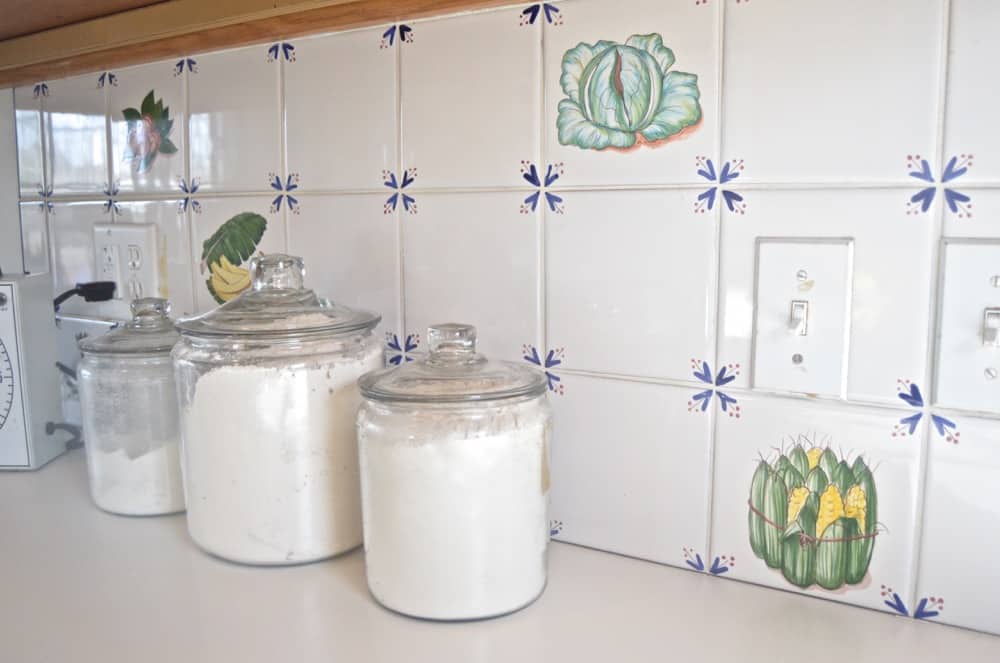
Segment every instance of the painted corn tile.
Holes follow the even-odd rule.
[[[397,232],[397,217],[383,215],[379,207],[380,194],[361,195],[310,195],[302,201],[301,214],[288,217],[288,249],[291,254],[301,256],[305,262],[309,287],[337,303],[374,312],[383,317],[375,333],[380,337],[387,333],[395,333],[399,324],[399,286]]]
[[[112,182],[123,193],[167,193],[175,187],[176,179],[185,175],[185,118],[183,79],[173,75],[173,64],[169,62],[158,62],[114,71],[118,85],[105,86],[111,127],[111,148]]]
[[[693,381],[687,360],[693,355],[710,357],[714,354],[715,226],[710,219],[696,217],[690,212],[696,190],[647,191],[573,192],[564,214],[545,207],[547,335],[574,350],[565,364],[568,368],[636,376]]]
[[[978,163],[975,173],[970,173],[967,179],[988,180],[994,182],[1000,179],[1000,135],[996,133],[994,117],[983,109],[996,108],[1000,102],[1000,91],[995,86],[982,84],[992,75],[993,64],[1000,56],[1000,46],[994,37],[1000,28],[1000,5],[990,0],[951,0],[951,8],[948,71],[944,145],[946,154],[976,153]]]
[[[900,376],[922,376],[926,362],[930,302],[928,297],[932,276],[933,223],[915,222],[900,203],[900,190],[877,189],[811,190],[754,190],[752,203],[738,222],[723,223],[719,329],[720,337],[719,353],[726,361],[750,367],[754,321],[755,243],[758,237],[835,238],[853,238],[853,275],[847,369],[847,399],[902,405],[891,388]],[[744,371],[732,385],[738,388],[749,387],[752,371]],[[801,265],[789,265],[790,274]]]
[[[30,273],[44,273],[50,270],[50,243],[46,212],[46,207],[44,203],[32,202],[23,202],[19,205],[24,269]],[[8,266],[9,271],[14,271]]]
[[[927,619],[1000,634],[1000,599],[992,564],[1000,554],[1000,514],[995,497],[996,487],[1000,482],[1000,461],[996,452],[1000,445],[1000,420],[961,417],[959,421],[964,432],[960,446],[932,439],[929,445],[917,594],[910,603],[911,610],[923,610]]]
[[[261,191],[269,172],[277,172],[281,166],[280,142],[281,130],[279,74],[282,65],[267,62],[268,50],[263,44],[196,56],[198,71],[187,75],[188,87],[190,158],[190,175],[200,178],[202,191]]]
[[[82,202],[58,203],[53,204],[49,218],[49,228],[54,287],[55,294],[74,288],[77,283],[95,280],[96,270],[93,228],[95,224],[109,221],[102,211],[103,202]],[[72,298],[61,306],[60,310],[65,313],[93,313],[93,305],[85,303],[81,298]]]
[[[898,155],[910,153],[934,154],[936,128],[936,87],[940,68],[943,3],[936,0],[889,0],[875,4],[864,0],[842,0],[838,2],[785,2],[781,0],[755,0],[744,7],[726,10],[723,139],[727,158],[738,154],[754,167],[745,177],[754,181],[900,180]],[[885,30],[905,15],[905,29]]]
[[[406,311],[405,325],[408,330],[421,331],[440,321],[461,321],[475,325],[478,330],[477,346],[487,356],[514,361],[521,360],[523,343],[538,344],[538,265],[539,215],[521,215],[510,201],[510,192],[501,193],[424,194],[420,196],[420,214],[402,216],[403,264]]]
[[[713,554],[733,556],[743,561],[726,576],[822,598],[888,611],[882,586],[893,587],[907,606],[914,567],[913,551],[923,444],[920,436],[898,440],[887,433],[898,416],[894,410],[852,409],[804,400],[744,394],[741,420],[720,416],[717,425],[713,489],[712,538]]]
[[[689,569],[681,552],[686,546],[704,550],[707,532],[710,425],[708,417],[687,417],[684,404],[686,395],[684,388],[565,374],[565,395],[550,399],[554,410],[551,514],[566,524],[557,536],[562,540]]]
[[[173,316],[192,315],[196,310],[192,288],[192,275],[198,267],[192,261],[188,216],[180,207],[179,201],[119,201],[114,215],[115,223],[153,223],[158,227],[160,243],[158,261],[161,274],[159,296],[167,298],[171,301]]]
[[[404,170],[418,165],[421,173],[415,187],[472,187],[524,185],[516,166],[524,158],[538,159],[539,129],[541,27],[519,27],[520,7],[424,21],[412,25],[419,38],[401,47],[401,120]]]
[[[284,252],[286,248],[283,216],[269,213],[270,197],[262,196],[243,197],[206,197],[201,200],[201,213],[186,212],[192,228],[191,264],[194,275],[194,306],[200,314],[234,298],[250,287],[249,261],[251,257],[264,253]]]
[[[48,94],[43,101],[43,125],[47,133],[47,183],[55,195],[64,194],[84,195],[100,193],[108,180],[108,155],[106,127],[107,100],[98,75],[89,74],[70,78],[50,81]]]
[[[296,40],[296,62],[284,70],[285,109],[284,125],[288,168],[307,174],[303,183],[305,190],[375,190],[381,185],[375,176],[382,170],[394,170],[397,163],[396,57],[371,46],[383,29],[378,28]],[[334,66],[348,61],[351,66]]]
[[[14,88],[14,103],[17,149],[19,188],[21,197],[35,196],[44,187],[43,160],[42,154],[43,148],[41,101],[35,97],[31,85]]]
[[[565,185],[604,185],[697,182],[701,179],[690,166],[698,155],[713,155],[717,152],[718,112],[718,11],[698,6],[691,0],[622,0],[611,12],[605,0],[560,3],[559,23],[544,22],[544,154],[547,161],[566,164]]]

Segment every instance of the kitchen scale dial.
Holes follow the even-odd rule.
[[[13,405],[14,395],[14,382],[12,361],[5,345],[0,338],[0,430],[4,427]]]

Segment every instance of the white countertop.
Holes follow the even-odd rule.
[[[74,451],[35,473],[0,473],[0,661],[14,663],[202,663],[406,662],[529,663],[536,661],[599,661],[603,663],[726,661],[797,662],[1000,661],[1000,637],[874,612],[557,543],[551,545],[549,588],[534,605],[505,618],[471,623],[430,623],[399,616],[376,605],[367,593],[361,551],[331,561],[297,567],[257,568],[230,564],[201,553],[188,539],[183,516],[128,518],[102,513],[88,499],[83,451]]]

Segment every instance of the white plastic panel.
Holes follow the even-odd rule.
[[[762,389],[844,397],[846,390],[846,372],[852,278],[852,241],[848,239],[808,240],[758,239],[753,378],[753,387]]]
[[[1000,344],[995,335],[1000,332],[990,327],[996,322],[996,311],[1000,309],[1000,240],[945,240],[943,254],[941,306],[937,366],[937,381],[936,400],[940,405],[975,410],[1000,412]]]

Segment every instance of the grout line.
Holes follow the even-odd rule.
[[[198,297],[201,258],[197,253],[197,235],[193,209],[189,206],[183,212],[184,223],[186,224],[189,244],[188,248],[190,269],[191,300],[190,304],[192,314],[198,313],[200,309]],[[188,186],[192,186],[192,179],[190,165],[190,105],[189,101],[190,93],[190,73],[185,65],[182,69],[181,84],[184,122],[182,135],[183,145],[182,173]]]
[[[405,355],[406,338],[409,332],[406,320],[405,279],[404,229],[403,224],[404,217],[401,204],[397,204],[396,208],[393,212],[396,224],[397,258],[397,319],[396,323],[399,343]],[[404,154],[403,117],[403,81],[402,73],[403,45],[398,30],[398,23],[394,23],[397,27],[395,50],[394,86],[396,119],[395,126],[396,159],[395,168],[397,177],[402,179],[403,175]]]
[[[22,206],[20,200],[21,189],[20,148],[17,127],[17,113],[16,88],[10,88],[11,109],[10,109],[14,127],[14,166],[16,178],[15,184],[18,197],[17,214],[18,212],[18,231],[19,243],[18,248],[21,259],[21,273],[28,273],[26,266],[26,257],[24,235],[24,221],[22,211]],[[0,275],[4,266],[0,263]],[[45,250],[49,251],[47,245]]]
[[[279,121],[278,125],[279,165],[283,185],[288,182],[290,168],[288,163],[287,146],[285,87],[285,71],[287,63],[284,57],[278,57],[277,78],[278,97],[277,101]],[[284,250],[285,253],[290,253],[290,213],[287,197],[281,209]]]
[[[547,292],[548,284],[546,235],[548,223],[548,216],[543,202],[535,215],[537,225],[536,322],[535,339],[541,353],[548,352],[548,307]],[[545,168],[546,150],[545,145],[546,84],[545,63],[547,23],[544,19],[539,22],[538,32],[539,36],[538,90],[539,88],[537,121],[538,139],[534,155],[540,170]]]
[[[714,267],[713,318],[711,322],[711,331],[714,341],[712,367],[718,372],[722,345],[720,319],[723,303],[722,293],[723,289],[722,248],[723,231],[722,222],[722,205],[720,200],[713,215],[714,235]],[[716,9],[716,47],[717,63],[716,98],[715,111],[717,120],[715,136],[716,162],[721,166],[724,155],[723,134],[723,100],[725,32],[725,1],[723,0]],[[719,441],[718,416],[717,407],[711,407],[708,436],[707,474],[705,483],[706,503],[706,512],[705,553],[707,559],[711,559],[713,542],[712,536],[714,500],[714,471]]]
[[[942,239],[944,232],[945,207],[938,195],[932,217],[933,229],[929,258],[931,266],[931,277],[928,286],[928,324],[926,334],[925,365],[923,379],[930,404],[937,399],[935,359],[937,354],[937,336],[940,314],[938,303],[939,284],[943,278],[942,267]],[[936,173],[941,173],[946,159],[945,148],[945,136],[947,113],[947,94],[951,17],[951,0],[941,0],[941,25],[939,39],[939,54],[936,107],[935,148]],[[916,498],[913,538],[911,552],[912,565],[909,586],[909,601],[916,601],[919,587],[919,567],[923,541],[923,530],[930,447],[932,437],[929,417],[924,417],[917,483],[919,489]]]

